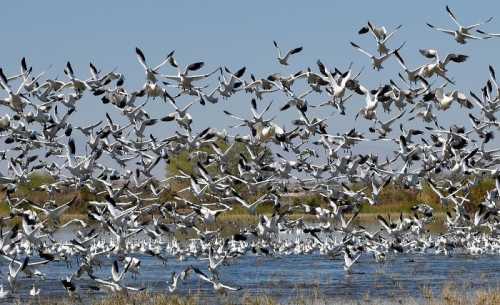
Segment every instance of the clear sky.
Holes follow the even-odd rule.
[[[277,40],[284,48],[299,45],[304,45],[304,51],[295,63],[301,67],[307,64],[312,65],[319,58],[333,65],[349,62],[351,58],[359,60],[363,54],[355,54],[348,42],[354,40],[368,49],[373,43],[365,37],[357,37],[356,31],[368,20],[391,27],[401,24],[405,27],[393,42],[407,40],[408,44],[403,54],[409,58],[408,62],[422,61],[415,49],[421,47],[434,47],[444,50],[462,50],[466,52],[474,48],[480,56],[471,59],[468,71],[474,71],[488,64],[485,58],[494,59],[500,41],[473,42],[463,47],[426,27],[425,21],[442,27],[453,26],[444,9],[445,5],[449,3],[463,23],[471,23],[484,19],[500,9],[500,2],[494,1],[416,1],[223,1],[99,1],[95,0],[77,1],[29,1],[19,0],[3,2],[0,12],[2,31],[1,66],[15,69],[20,58],[25,55],[32,64],[41,68],[53,63],[55,71],[61,72],[66,61],[71,60],[75,68],[85,68],[86,74],[89,59],[106,68],[118,67],[125,72],[140,72],[140,67],[135,60],[134,47],[141,46],[151,61],[159,60],[174,48],[179,62],[205,60],[210,67],[223,63],[229,66],[247,65],[250,71],[269,71],[269,65],[276,69],[272,40]],[[487,30],[500,31],[500,18],[486,26]]]
[[[89,76],[88,62],[92,61],[105,72],[115,68],[127,75],[127,85],[137,90],[144,80],[143,70],[136,60],[134,49],[137,45],[142,48],[149,62],[153,65],[163,59],[169,51],[176,50],[176,60],[182,65],[196,61],[205,61],[207,72],[223,64],[233,70],[243,66],[257,76],[263,77],[273,72],[292,73],[309,66],[316,70],[315,60],[320,59],[330,67],[336,66],[344,70],[352,60],[355,70],[365,67],[361,82],[373,87],[385,82],[400,69],[393,59],[382,73],[372,71],[367,57],[353,49],[349,44],[350,40],[373,52],[376,46],[371,36],[358,36],[357,32],[369,19],[377,25],[384,25],[390,30],[401,23],[403,27],[390,44],[394,47],[406,41],[406,45],[401,52],[410,67],[414,67],[427,61],[417,52],[418,48],[437,48],[443,55],[450,51],[472,55],[466,64],[450,66],[450,73],[457,82],[457,86],[467,92],[471,89],[477,92],[488,76],[487,71],[488,64],[497,65],[500,72],[499,59],[500,39],[473,41],[464,46],[459,45],[446,35],[429,29],[424,22],[447,28],[455,26],[444,10],[446,3],[450,5],[462,23],[469,24],[485,19],[500,11],[500,1],[366,1],[193,1],[29,1],[19,0],[2,3],[0,18],[2,26],[2,44],[0,48],[0,65],[9,75],[19,71],[19,60],[25,55],[36,73],[52,65],[49,76],[64,78],[63,69],[66,61],[70,60],[78,77],[84,79]],[[293,59],[289,68],[284,69],[276,63],[272,40],[277,40],[284,49],[302,45],[305,50]],[[195,118],[202,125],[217,124],[223,114],[220,105],[210,109],[198,107],[192,111]],[[96,99],[88,101],[91,105],[78,111],[78,118],[84,122],[91,122],[103,117],[103,106]],[[248,104],[240,104],[236,97],[224,108],[242,114],[249,109]],[[500,32],[500,16],[482,29],[492,32]],[[154,111],[169,113],[171,108],[159,102],[151,106]],[[457,119],[451,112],[444,116],[452,121]],[[346,129],[353,121],[339,121]],[[358,108],[364,102],[361,96],[355,102]],[[175,72],[170,68],[164,68],[163,72]]]

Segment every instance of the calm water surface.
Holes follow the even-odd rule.
[[[343,270],[343,261],[341,257],[333,259],[317,255],[306,256],[268,257],[246,256],[238,259],[220,268],[221,281],[230,285],[242,286],[243,290],[231,295],[237,298],[244,294],[256,295],[261,294],[271,295],[284,301],[293,296],[319,290],[323,296],[333,299],[362,299],[367,296],[381,299],[406,296],[421,297],[421,288],[426,287],[438,293],[445,284],[452,283],[468,289],[497,287],[500,282],[500,260],[498,256],[485,256],[479,257],[461,256],[409,255],[389,257],[385,264],[378,264],[368,255],[361,258],[354,268],[352,274],[346,274]],[[130,285],[145,287],[154,292],[165,292],[172,271],[180,272],[189,265],[199,266],[203,271],[207,262],[190,259],[180,262],[172,258],[165,264],[144,255],[141,259],[141,273],[135,280],[128,274],[127,281]],[[42,290],[41,298],[67,296],[59,279],[77,269],[76,261],[69,266],[62,262],[52,263],[39,269],[48,274],[45,280],[23,278],[19,281],[21,294],[15,298],[28,299],[27,293],[35,280]],[[194,293],[204,296],[214,304],[219,296],[214,295],[209,284],[200,281],[194,276],[179,286],[177,293],[183,295]],[[84,300],[91,294],[95,297],[96,293],[88,288],[94,283],[86,276],[76,280]],[[107,261],[101,268],[96,270],[96,275],[105,278],[110,276],[111,261]],[[4,286],[9,287],[5,277],[9,265],[3,260],[0,269]],[[4,300],[4,304],[12,303],[12,299]]]

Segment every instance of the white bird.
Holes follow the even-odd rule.
[[[167,58],[160,63],[160,64],[153,68],[150,68],[147,64],[146,58],[143,52],[140,48],[136,47],[135,50],[137,57],[138,60],[141,65],[144,69],[145,70],[146,80],[150,82],[155,83],[157,82],[157,75],[159,75],[159,69],[166,64],[173,55],[174,51],[170,52],[166,57]]]
[[[172,55],[168,61],[171,65],[177,69],[177,75],[162,75],[160,76],[166,79],[176,81],[181,89],[187,90],[193,88],[193,82],[198,81],[205,79],[209,77],[220,70],[220,68],[218,68],[213,71],[209,73],[197,75],[187,75],[191,71],[196,71],[200,69],[204,66],[204,62],[197,62],[187,65],[184,71],[182,71]]]
[[[351,273],[351,269],[353,265],[357,262],[361,255],[360,253],[358,254],[353,254],[351,250],[347,247],[346,247],[343,252],[344,254],[344,271]]]
[[[75,196],[69,201],[61,205],[60,205],[55,208],[46,208],[40,207],[34,204],[30,204],[32,205],[30,206],[36,210],[43,212],[44,215],[52,222],[56,224],[59,224],[61,215],[76,201],[77,197]]]
[[[303,50],[303,47],[299,47],[291,49],[285,54],[283,55],[276,41],[273,41],[273,43],[278,52],[278,56],[277,58],[278,62],[282,65],[288,65],[288,61],[291,55],[297,54]]]
[[[0,104],[6,106],[10,108],[14,111],[18,113],[22,113],[26,105],[31,104],[31,103],[21,92],[24,83],[16,90],[18,91],[13,91],[8,83],[8,79],[5,75],[2,68],[0,68],[0,88],[2,88],[8,93],[8,97],[4,99],[0,99]]]
[[[193,270],[199,278],[211,284],[212,284],[214,290],[219,293],[225,293],[228,291],[237,291],[243,289],[240,287],[235,287],[227,285],[221,283],[216,273],[213,273],[211,277],[209,277],[199,269],[195,267],[192,267]]]
[[[491,35],[484,37],[475,36],[471,34],[471,31],[478,27],[482,25],[490,22],[493,18],[492,16],[485,21],[468,26],[462,26],[458,21],[456,17],[449,7],[450,6],[446,6],[446,10],[448,14],[453,21],[459,28],[456,30],[449,30],[437,27],[429,23],[426,25],[435,30],[445,33],[454,37],[455,41],[461,44],[466,44],[467,39],[473,39],[477,40],[486,39],[490,38]]]
[[[28,264],[29,260],[29,256],[26,256],[22,263],[18,264],[18,266],[16,269],[14,266],[15,259],[14,258],[10,261],[9,266],[9,271],[7,277],[10,287],[12,291],[15,291],[17,287],[17,279],[19,275],[20,272],[24,270]]]
[[[8,290],[4,290],[4,288],[3,284],[0,284],[0,299],[4,299],[8,297],[10,293],[10,291]]]
[[[41,289],[36,287],[34,282],[32,288],[29,293],[29,295],[35,297],[33,296],[38,296],[40,293]]]
[[[105,280],[94,276],[89,274],[90,278],[100,285],[114,293],[118,292],[127,291],[139,291],[144,290],[144,288],[140,288],[127,286],[123,285],[122,282],[124,276],[128,270],[130,265],[130,261],[120,273],[118,263],[115,259],[112,265],[112,276],[111,280]]]
[[[369,31],[374,37],[377,43],[377,49],[380,55],[386,54],[390,52],[390,50],[386,45],[387,41],[403,26],[401,25],[397,26],[391,33],[387,34],[387,30],[383,27],[379,27],[373,26],[373,24],[369,21],[368,21],[366,29],[364,26],[358,33],[360,34],[364,34]]]
[[[362,53],[366,55],[371,59],[372,63],[372,67],[373,69],[378,71],[382,69],[384,69],[383,68],[382,64],[394,54],[394,53],[399,51],[405,44],[404,42],[399,48],[398,48],[385,54],[378,57],[368,52],[363,49],[358,45],[351,41],[351,45],[355,48]]]

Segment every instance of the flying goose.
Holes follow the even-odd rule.
[[[277,59],[280,64],[286,66],[288,65],[288,61],[291,55],[297,54],[298,53],[302,51],[304,49],[301,47],[299,47],[291,49],[285,54],[283,55],[276,41],[273,41],[273,44],[275,48],[276,48],[278,52],[278,56]]]
[[[488,23],[494,18],[491,17],[482,22],[470,25],[471,26],[462,26],[458,21],[455,15],[447,5],[446,10],[448,14],[453,21],[459,28],[456,30],[449,30],[437,27],[429,23],[426,23],[429,28],[442,32],[449,35],[453,36],[456,42],[460,44],[466,44],[467,39],[474,39],[476,40],[487,39],[491,37],[491,35],[487,35],[486,37],[480,37],[472,35],[471,31],[480,26]]]

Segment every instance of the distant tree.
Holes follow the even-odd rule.
[[[192,152],[185,150],[173,156],[170,156],[169,162],[167,163],[166,170],[167,177],[169,177],[180,174],[181,171],[187,174],[192,175],[196,174],[197,161],[204,165],[211,174],[222,174],[214,159],[215,152],[212,145],[205,145],[196,152]],[[250,154],[244,143],[239,142],[235,142],[228,154],[228,165],[227,172],[233,175],[238,175],[238,163],[240,158],[250,159]],[[259,154],[263,152],[264,154],[262,159],[264,163],[268,163],[273,162],[273,155],[271,151],[268,147],[265,146],[257,149],[254,153]],[[224,153],[231,145],[219,139],[215,144]]]

